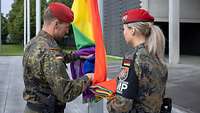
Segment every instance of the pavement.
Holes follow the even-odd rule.
[[[181,56],[181,59],[180,64],[174,65],[168,65],[169,69],[169,74],[167,86],[167,90],[166,92],[168,97],[171,97],[173,100],[173,109],[172,113],[200,113],[200,100],[199,96],[200,92],[200,56]],[[22,61],[22,57],[20,56],[0,56],[0,113],[23,113],[24,108],[26,103],[23,99],[22,97],[22,93],[24,88],[23,77]],[[67,105],[65,109],[65,113],[87,113],[88,111],[88,104],[82,104],[81,97],[80,95],[78,98],[73,101],[69,103],[67,103]],[[121,61],[109,61],[108,64],[108,72],[109,78],[111,78],[115,76],[118,71],[117,67],[119,70]],[[106,100],[104,100],[103,103],[103,113],[107,113],[106,107]]]

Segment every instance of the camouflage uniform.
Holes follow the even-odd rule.
[[[118,79],[117,92],[116,97],[111,100],[108,101],[107,106],[109,113],[159,113],[162,104],[162,100],[164,96],[166,85],[168,74],[167,67],[158,60],[158,58],[148,53],[144,46],[144,44],[142,44],[137,47],[130,53],[126,55],[124,59],[129,59],[131,62],[126,61],[122,63],[122,68],[119,75]],[[132,69],[132,73],[130,75],[130,73]],[[130,91],[125,91],[128,90]]]
[[[35,105],[49,104],[54,105],[50,107],[55,107],[55,113],[64,113],[65,103],[71,101],[81,94],[84,89],[90,84],[88,77],[85,76],[79,79],[75,80],[70,80],[66,71],[66,65],[65,63],[76,59],[79,58],[72,55],[70,55],[64,56],[63,52],[61,50],[58,46],[55,40],[49,34],[44,31],[41,31],[37,36],[33,38],[27,46],[23,57],[24,76],[24,80],[25,88],[23,94],[23,98],[28,102],[26,103],[31,103]],[[44,113],[41,111],[34,111],[30,112],[31,110],[26,107],[25,112],[26,113]],[[51,96],[55,97],[54,101],[49,101],[47,97]]]

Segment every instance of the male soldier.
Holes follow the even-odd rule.
[[[68,76],[66,71],[66,67],[65,63],[79,58],[71,55],[64,56],[56,41],[62,39],[66,33],[68,33],[70,22],[74,21],[73,20],[73,13],[70,8],[63,4],[58,2],[54,2],[50,4],[44,13],[44,24],[42,29],[37,36],[33,38],[27,46],[23,57],[24,77],[24,81],[25,87],[23,97],[27,102],[27,104],[24,113],[64,113],[65,103],[73,100],[83,92],[90,84],[91,79],[92,75],[89,74],[79,79],[75,80],[70,80]]]

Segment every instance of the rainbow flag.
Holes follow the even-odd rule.
[[[96,0],[74,0],[74,2],[72,6],[72,9],[74,13],[74,20],[72,24],[74,33],[76,46],[77,48],[78,49],[91,46],[95,46],[95,67],[94,76],[93,85],[97,83],[105,81],[107,77],[106,75],[107,71],[106,64],[106,55],[104,46],[103,39],[101,24],[98,8],[98,1]]]

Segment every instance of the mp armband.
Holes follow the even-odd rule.
[[[126,58],[126,60],[126,65],[122,64],[122,66],[123,66],[118,79],[117,84],[117,92],[116,90],[117,95],[119,95],[126,98],[130,99],[134,99],[138,97],[138,81],[136,73],[134,67],[134,65],[131,59],[129,63],[127,63],[128,62]]]

